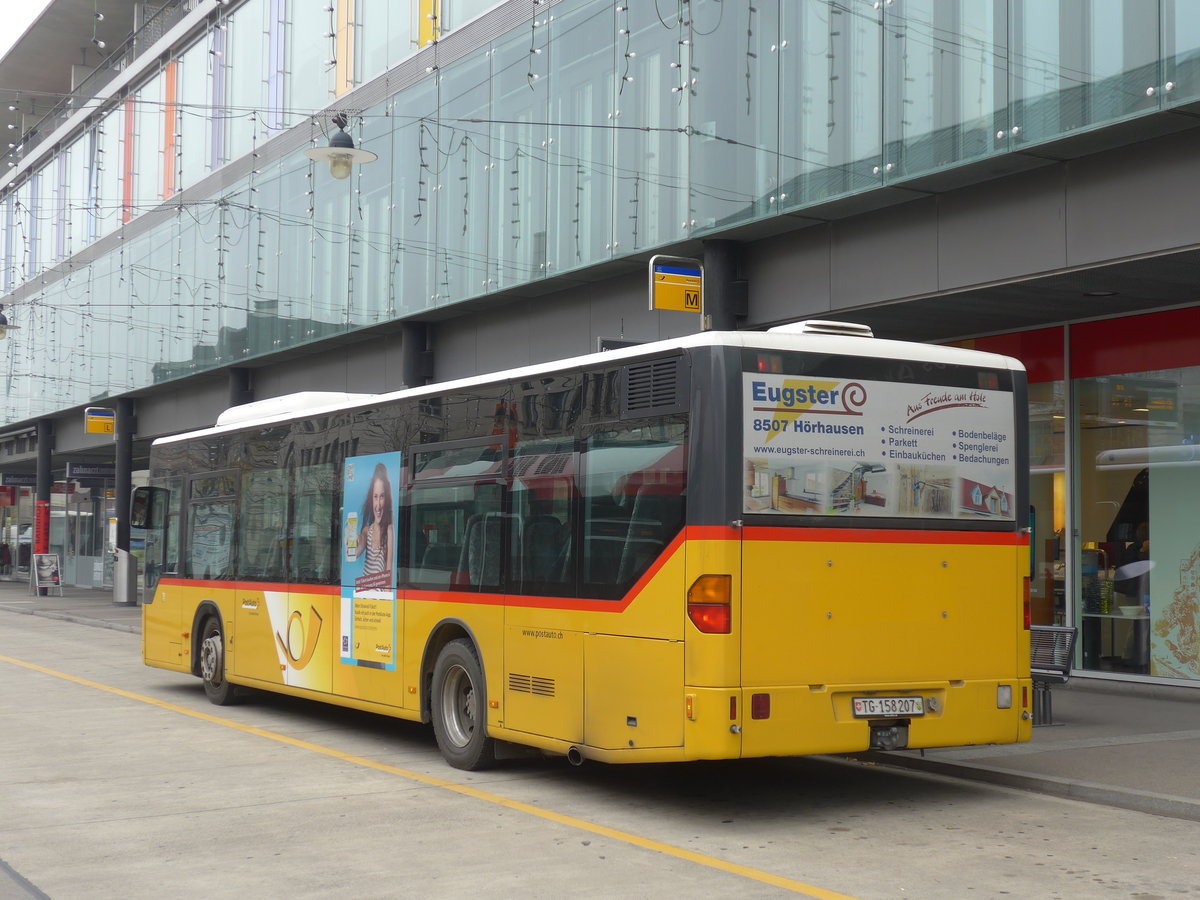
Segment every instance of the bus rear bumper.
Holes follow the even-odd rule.
[[[1028,678],[969,681],[779,687],[686,690],[692,715],[685,724],[685,747],[688,758],[788,756],[856,752],[872,749],[907,749],[1024,742],[1031,738],[1031,683]],[[921,714],[871,717],[855,716],[855,698],[920,697]],[[737,752],[728,753],[731,741],[741,744]]]

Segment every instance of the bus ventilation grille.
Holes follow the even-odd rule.
[[[509,691],[527,693],[540,696],[551,697],[555,696],[555,679],[510,673],[509,678]]]
[[[683,406],[680,382],[680,357],[660,359],[629,365],[626,369],[624,400],[622,412],[624,416],[643,414],[650,412],[669,412],[682,410]]]

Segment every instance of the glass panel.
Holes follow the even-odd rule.
[[[191,483],[187,544],[188,564],[183,576],[204,579],[221,579],[233,577],[232,557],[236,512],[234,500],[235,482],[231,474],[196,477]]]
[[[411,583],[419,587],[464,590],[497,590],[501,584],[503,547],[502,485],[492,482],[444,487],[417,487],[411,494],[411,524],[407,548]]]
[[[432,78],[426,80],[392,99],[390,108],[394,130],[392,158],[390,162],[394,211],[395,256],[392,280],[392,306],[400,316],[410,315],[435,304],[434,270],[435,224],[433,191],[437,184],[436,168],[439,162],[431,122],[436,118],[437,106],[436,84]],[[380,165],[389,166],[386,157]]]
[[[353,186],[351,218],[351,250],[349,262],[349,294],[351,305],[350,320],[353,325],[369,324],[393,318],[389,282],[392,270],[392,248],[391,225],[392,221],[390,168],[385,161],[392,155],[393,120],[384,114],[385,106],[368,109],[357,123],[359,127],[354,135],[356,146],[375,153],[380,158],[373,162],[354,166],[349,181]]]
[[[1105,123],[1158,107],[1161,92],[1158,70],[1159,38],[1159,3],[1143,0],[1010,0],[1013,10],[1011,59],[1014,137],[1024,143],[1051,139],[1076,129]]]
[[[686,424],[661,422],[596,433],[587,439],[582,461],[582,545],[577,561],[572,550],[566,564],[579,566],[580,596],[618,600],[654,562],[682,525],[686,474]]]
[[[180,533],[179,524],[182,508],[183,480],[178,477],[151,482],[156,486],[167,489],[166,507],[162,512],[162,521],[146,531],[145,568],[145,582],[148,589],[153,590],[161,575],[179,575],[179,539]]]
[[[70,145],[67,151],[67,204],[66,213],[69,218],[69,226],[66,238],[66,255],[71,255],[83,249],[90,240],[88,235],[90,174],[91,167],[90,150],[90,138],[86,134]]]
[[[443,69],[439,85],[441,98],[440,123],[436,129],[438,157],[443,168],[436,193],[438,234],[437,292],[443,299],[460,300],[481,294],[496,287],[488,266],[489,228],[489,183],[500,176],[501,163],[489,154],[490,74],[490,51],[482,50]]]
[[[500,0],[442,0],[440,27],[443,34],[460,27],[498,4]]]
[[[226,132],[228,159],[237,159],[249,152],[265,138],[265,112],[268,107],[266,87],[268,49],[265,38],[265,23],[267,8],[266,0],[249,0],[238,7],[224,22],[228,37],[225,50],[227,87]]]
[[[530,32],[520,31],[496,44],[492,52],[493,127],[491,155],[498,165],[492,172],[489,210],[496,242],[488,255],[495,267],[498,288],[526,282],[545,276],[547,258],[546,211],[547,107],[547,28],[535,28]]]
[[[1162,51],[1164,87],[1167,101],[1171,103],[1191,102],[1200,97],[1200,5],[1191,0],[1163,0],[1162,9],[1163,47]]]
[[[209,78],[213,58],[208,51],[208,39],[204,38],[194,44],[180,56],[177,73],[177,87],[179,108],[177,146],[177,189],[189,188],[203,178],[208,170],[207,130],[209,119],[208,108],[210,101]]]
[[[574,473],[574,444],[570,440],[522,442],[514,449],[512,492],[513,527],[511,531],[510,564],[514,592],[528,595],[574,596],[574,573],[569,564],[573,529],[576,489]]]
[[[691,216],[697,230],[721,229],[741,221],[770,214],[778,209],[778,149],[779,31],[777,4],[731,4],[714,0],[698,0],[689,5],[692,52],[688,61],[691,135],[689,143],[691,183]]]
[[[350,253],[349,228],[355,202],[354,183],[350,177],[343,181],[331,178],[327,167],[323,164],[317,167],[312,180],[314,195],[312,199],[315,212],[313,222],[315,237],[313,244],[314,263],[313,272],[313,319],[341,329],[349,320],[349,305],[348,288]]]
[[[305,583],[336,583],[338,574],[337,553],[338,511],[334,507],[340,487],[337,464],[302,466],[296,470],[296,491],[291,532],[293,547],[289,562],[289,581]]]
[[[241,579],[283,581],[286,577],[285,563],[288,487],[286,475],[283,471],[255,471],[243,475],[240,517],[238,560],[238,574]]]
[[[850,7],[835,0],[807,0],[782,5],[781,41],[780,168],[782,206],[793,207],[879,186],[883,173],[882,145],[883,99],[883,52],[882,5],[862,4]]]
[[[632,126],[615,130],[615,205],[613,213],[614,250],[619,254],[662,245],[683,238],[687,232],[687,138],[685,133],[689,93],[679,89],[685,74],[682,65],[686,48],[680,44],[681,25],[678,18],[660,19],[655,4],[625,4],[618,14],[618,27],[628,32],[619,36],[614,51],[619,78],[616,101],[617,123]]]
[[[161,73],[137,90],[135,105],[136,114],[134,168],[136,175],[136,189],[132,192],[133,204],[132,213],[135,217],[152,208],[160,202],[163,194],[162,151],[164,128],[164,114],[163,103],[164,77]]]
[[[614,130],[609,126],[620,123],[620,109],[614,110],[614,44],[617,36],[613,9],[582,0],[559,4],[550,28],[550,122],[548,163],[549,196],[555,198],[550,210],[548,259],[554,271],[571,270],[609,257],[612,247],[612,218]],[[619,65],[623,60],[618,61],[622,89],[635,83],[636,76]]]
[[[96,208],[96,238],[101,238],[121,224],[121,123],[125,115],[123,109],[115,109],[105,116],[96,127],[96,171],[97,175]]]
[[[288,328],[286,343],[290,345],[314,338],[321,333],[312,314],[312,272],[314,253],[314,232],[309,210],[311,204],[314,169],[304,158],[297,155],[281,161],[279,181],[280,214],[276,223],[265,226],[276,235],[277,246],[275,262],[268,259],[268,272],[278,272],[278,279],[268,278],[266,282],[277,284],[279,311]]]
[[[456,446],[417,451],[413,454],[414,480],[425,481],[431,479],[471,477],[485,474],[498,477],[503,473],[504,446],[499,443],[473,443],[466,446]]]
[[[416,53],[418,0],[357,0],[354,7],[356,52],[355,56],[357,81],[362,84],[385,72],[390,66]],[[443,5],[443,26],[445,10]]]
[[[288,27],[285,54],[287,60],[285,94],[285,108],[290,112],[284,117],[283,126],[289,127],[325,107],[333,97],[333,83],[336,57],[332,32],[332,20],[326,4],[292,0],[288,5],[287,15]]]
[[[1003,66],[1007,44],[1008,0],[905,0],[902,13],[885,6],[887,39],[884,46],[890,91],[887,101],[888,162],[895,164],[891,176],[907,176],[938,169],[1006,149],[1007,76]]]

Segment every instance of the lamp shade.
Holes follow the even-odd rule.
[[[349,176],[354,164],[364,164],[376,161],[378,157],[376,153],[355,148],[352,138],[340,127],[332,136],[328,146],[323,148],[313,148],[303,152],[306,157],[315,161],[329,163],[331,175],[337,179],[344,179]]]

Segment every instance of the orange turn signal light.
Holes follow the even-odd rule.
[[[718,634],[728,634],[731,630],[731,576],[725,575],[706,574],[699,577],[688,590],[687,601],[687,610],[689,618],[701,633]]]

